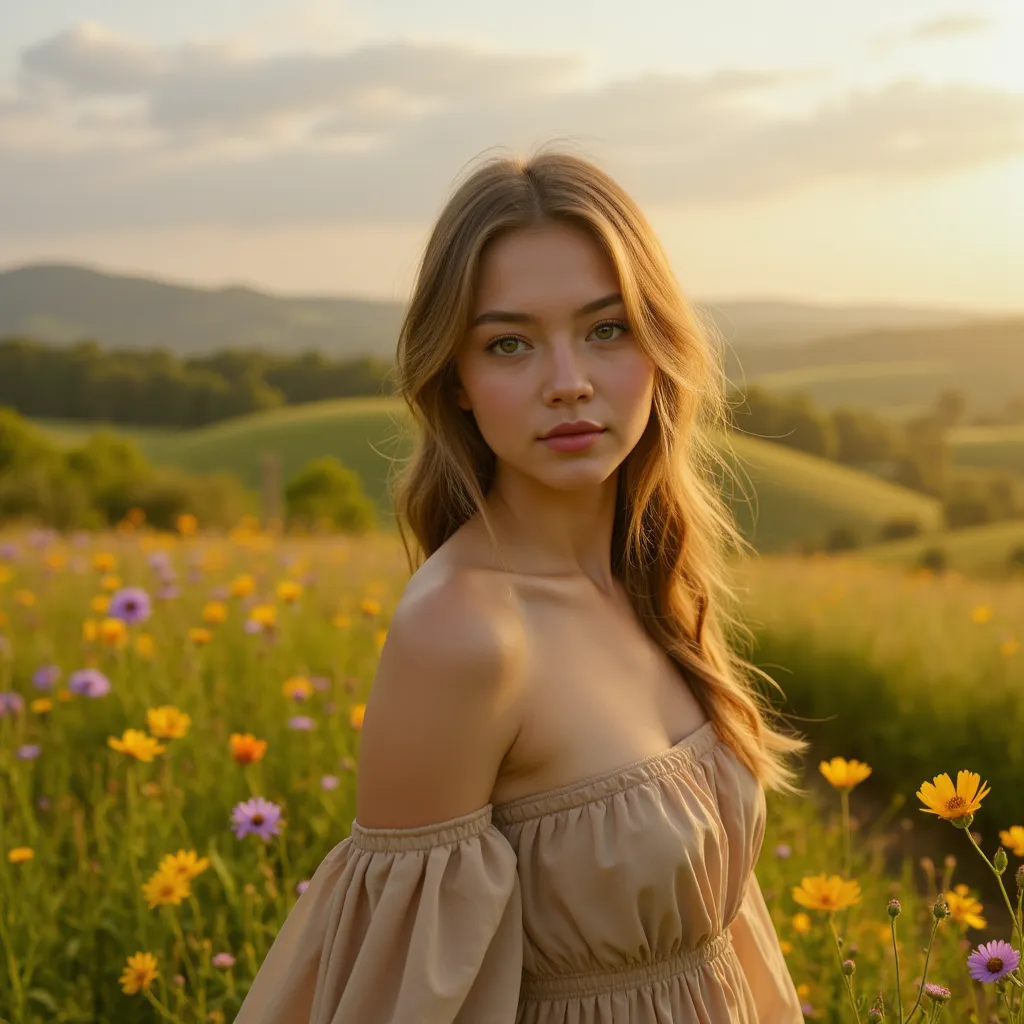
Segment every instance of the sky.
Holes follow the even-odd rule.
[[[718,0],[713,4],[659,0],[521,0],[503,5],[456,0],[174,0],[37,0],[0,5],[0,270],[34,262],[71,262],[209,287],[239,283],[278,293],[407,298],[429,230],[454,185],[484,159],[559,144],[602,165],[636,198],[659,236],[684,291],[699,300],[776,299],[832,304],[881,303],[1024,314],[1024,5],[1017,0]]]

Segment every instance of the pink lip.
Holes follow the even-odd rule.
[[[547,439],[556,436],[566,436],[570,435],[597,432],[601,432],[605,429],[592,421],[580,420],[582,421],[570,421],[557,425],[548,432],[542,439]]]
[[[605,431],[601,430],[583,431],[553,435],[540,439],[551,448],[557,451],[568,452],[581,450],[594,444]]]

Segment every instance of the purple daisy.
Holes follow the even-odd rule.
[[[321,777],[321,788],[325,791],[329,791],[337,789],[340,783],[340,780],[338,776],[328,774]]]
[[[1020,954],[1006,941],[999,939],[980,945],[966,960],[972,978],[983,983],[993,983],[1018,968],[1020,962]]]
[[[225,969],[232,967],[236,961],[234,956],[229,952],[220,952],[212,956],[212,963],[214,967]]]
[[[295,730],[308,731],[315,728],[315,722],[311,717],[299,715],[289,718],[287,722],[288,728]]]
[[[148,593],[143,589],[136,587],[128,587],[117,590],[113,595],[110,602],[108,613],[110,617],[121,620],[129,624],[139,623],[149,619],[151,612],[151,602]]]
[[[782,843],[776,846],[774,852],[775,857],[781,859],[786,859],[790,857],[792,852],[791,848],[788,844]]]
[[[17,748],[16,753],[17,758],[23,760],[32,760],[36,758],[41,754],[42,750],[41,746],[34,744],[25,744]]]
[[[72,673],[68,681],[68,689],[73,693],[94,698],[102,697],[109,693],[112,685],[105,675],[95,668],[86,668]]]
[[[232,815],[233,825],[237,839],[241,839],[250,834],[256,834],[266,841],[273,835],[279,834],[281,810],[280,806],[261,797],[255,797],[239,803],[233,808]]]
[[[61,670],[59,666],[51,663],[52,664],[46,664],[37,669],[32,678],[32,683],[37,689],[46,690],[51,689],[58,682],[61,677]]]
[[[17,692],[0,692],[0,717],[4,717],[9,714],[18,714],[23,710],[24,704],[22,697]]]

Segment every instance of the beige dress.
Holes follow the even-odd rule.
[[[328,853],[284,923],[236,1018],[236,1024],[639,1024],[798,1024],[804,1017],[754,870],[765,832],[764,790],[708,722],[669,750],[591,779],[426,826],[401,829],[365,829],[353,820],[351,834]]]

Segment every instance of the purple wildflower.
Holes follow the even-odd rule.
[[[58,682],[61,677],[61,670],[59,666],[51,663],[52,664],[46,664],[37,669],[32,678],[33,685],[38,689],[45,690],[49,690]]]
[[[171,600],[180,596],[180,589],[172,584],[162,586],[158,591],[156,595],[159,600]]]
[[[22,697],[18,693],[13,692],[0,692],[0,717],[4,717],[8,714],[18,714],[23,710],[24,704]]]
[[[12,542],[6,542],[0,545],[0,560],[5,561],[15,561],[18,556],[18,546]]]
[[[924,985],[924,993],[935,1002],[940,1003],[946,1003],[951,997],[951,990],[939,984],[929,982]]]
[[[308,731],[315,728],[315,722],[311,717],[299,715],[289,718],[287,722],[288,728],[295,730]]]
[[[147,561],[149,566],[155,570],[170,565],[170,555],[166,550],[158,549],[149,554]]]
[[[340,783],[338,776],[328,774],[321,777],[321,788],[326,791],[337,789]]]
[[[266,841],[273,835],[279,834],[281,810],[280,806],[261,797],[254,797],[247,801],[237,803],[232,812],[233,825],[237,839],[241,839],[250,834],[256,834]]]
[[[26,744],[18,747],[16,751],[17,758],[23,760],[32,760],[36,758],[41,754],[42,750],[41,746],[34,744]]]
[[[105,696],[111,689],[110,681],[99,670],[92,668],[86,668],[72,673],[68,682],[68,689],[73,693],[94,698]]]
[[[225,586],[219,586],[212,588],[209,595],[211,600],[220,601],[225,601],[229,599],[230,595],[230,589]]]
[[[310,676],[310,682],[318,692],[324,692],[329,689],[330,681],[328,678],[321,676]]]
[[[221,968],[228,968],[233,967],[236,961],[234,956],[229,952],[219,952],[212,957],[212,963],[214,967]]]
[[[309,885],[311,880],[308,879],[299,881],[296,885],[296,892],[300,895],[305,892]]]
[[[986,983],[995,982],[1017,968],[1020,962],[1020,954],[1006,941],[999,939],[980,945],[967,959],[969,972],[974,980]]]
[[[786,859],[790,857],[792,852],[790,846],[784,843],[776,845],[774,852],[775,857],[781,859]]]
[[[263,632],[263,625],[257,620],[251,618],[246,620],[243,627],[245,632],[250,635],[254,635]]]
[[[142,622],[148,619],[151,613],[151,601],[146,591],[137,587],[128,587],[117,590],[113,595],[110,602],[108,613],[110,617],[121,620],[129,624],[134,624]]]

